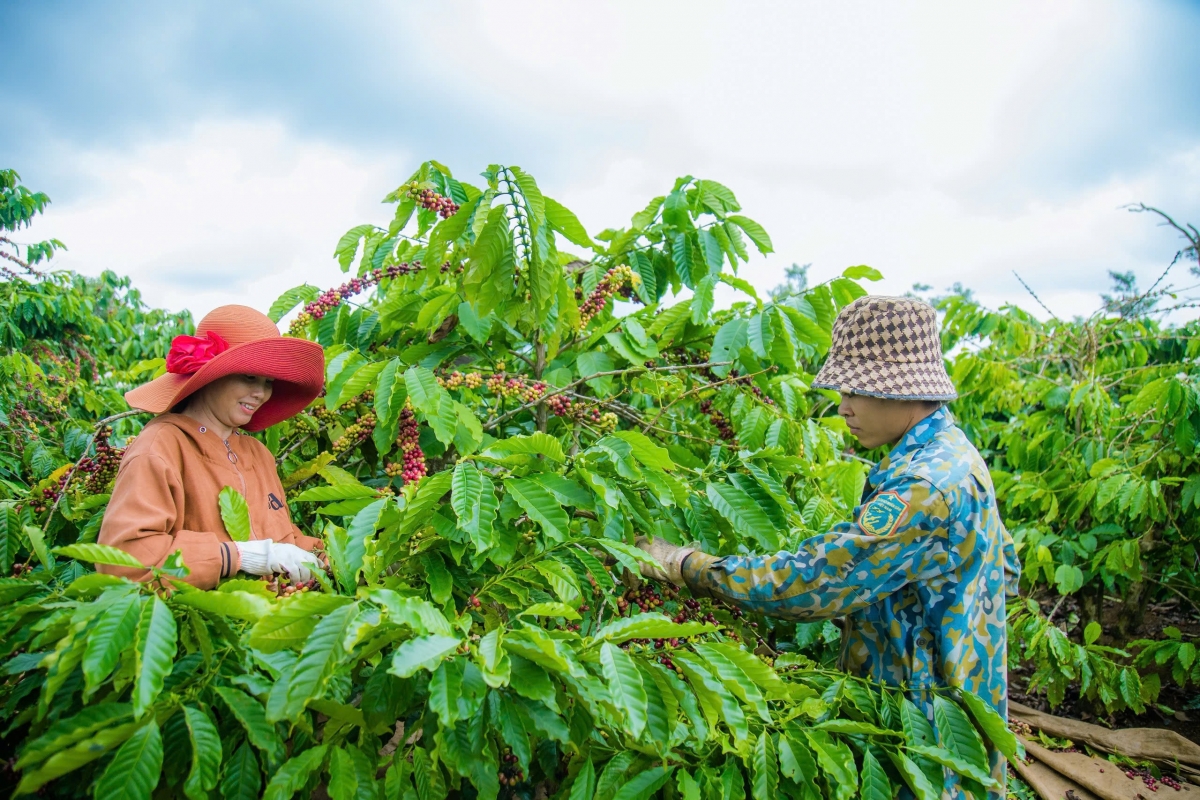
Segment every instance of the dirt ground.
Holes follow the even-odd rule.
[[[1114,728],[1141,727],[1163,728],[1175,731],[1200,744],[1200,690],[1191,686],[1181,690],[1171,678],[1169,672],[1161,675],[1162,687],[1158,702],[1172,713],[1158,707],[1151,707],[1141,716],[1128,712],[1111,715],[1095,708],[1073,691],[1068,691],[1066,698],[1057,708],[1051,709],[1044,696],[1026,694],[1024,690],[1032,669],[1021,668],[1010,672],[1009,697],[1028,706],[1060,716],[1073,718]],[[1161,639],[1163,628],[1176,627],[1188,639],[1200,638],[1200,622],[1194,609],[1178,600],[1149,605],[1142,629],[1136,638]],[[1074,640],[1079,638],[1079,617],[1075,600],[1067,597],[1053,619],[1067,624],[1067,632]],[[1106,598],[1101,619],[1104,631],[1114,631],[1119,602],[1116,598]],[[1044,613],[1050,614],[1058,598],[1051,598],[1041,603]],[[1120,646],[1103,633],[1099,643],[1111,646]]]

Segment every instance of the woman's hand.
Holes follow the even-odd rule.
[[[275,542],[267,539],[244,542],[236,542],[241,559],[241,570],[249,574],[258,575],[267,575],[285,572],[292,581],[306,581],[311,579],[311,568],[319,568],[320,563],[316,555],[291,544]]]

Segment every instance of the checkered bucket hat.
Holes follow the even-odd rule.
[[[813,387],[889,399],[947,401],[955,399],[957,394],[944,366],[936,312],[931,306],[918,300],[897,297],[867,296],[857,299],[842,309],[834,324],[830,354],[813,382]]]

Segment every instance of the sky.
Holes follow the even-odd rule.
[[[763,292],[779,283],[790,263],[811,263],[811,280],[827,280],[849,265],[870,264],[886,276],[871,291],[899,295],[918,282],[939,290],[960,281],[992,308],[1011,302],[1038,311],[1017,273],[1059,317],[1093,312],[1113,270],[1135,272],[1143,288],[1154,282],[1183,244],[1175,233],[1122,206],[1140,201],[1200,223],[1200,2],[1065,0],[1042,2],[639,2],[183,2],[0,0],[7,79],[0,85],[0,167],[16,168],[27,187],[48,192],[54,203],[23,239],[60,238],[69,248],[54,264],[93,275],[107,268],[131,277],[150,304],[198,315],[227,302],[267,309],[281,292],[304,281],[326,288],[344,280],[332,253],[342,232],[365,221],[386,225],[392,208],[379,202],[425,159],[436,158],[469,183],[490,163],[517,165],[535,175],[543,192],[573,209],[591,232],[622,224],[681,175],[715,179],[733,189],[747,214],[768,228],[776,253],[753,257],[740,273]],[[1178,267],[1177,286],[1192,283]]]

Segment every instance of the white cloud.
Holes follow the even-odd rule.
[[[341,278],[332,253],[339,236],[355,224],[381,218],[380,198],[403,178],[398,177],[412,157],[402,152],[380,159],[326,144],[302,140],[275,121],[208,120],[198,123],[175,138],[140,143],[124,151],[90,151],[60,154],[90,186],[88,193],[54,205],[40,228],[65,241],[70,249],[54,264],[92,275],[106,269],[130,276],[150,304],[175,310],[188,308],[198,317],[219,304],[240,303],[265,311],[283,290],[307,281],[323,286]]]
[[[494,124],[471,133],[472,150],[528,132],[522,165],[540,178],[544,190],[576,211],[591,231],[620,224],[683,173],[720,180],[735,190],[746,211],[770,230],[777,254],[754,260],[742,273],[763,291],[778,283],[788,263],[813,261],[813,279],[826,279],[850,264],[869,263],[888,277],[876,291],[900,293],[918,281],[941,289],[957,280],[977,290],[985,303],[1034,305],[1011,272],[1017,270],[1058,314],[1088,313],[1107,284],[1107,269],[1136,271],[1144,287],[1152,282],[1179,246],[1173,235],[1118,207],[1140,199],[1200,221],[1200,136],[1120,139],[1123,124],[1174,90],[1158,87],[1148,66],[1161,38],[1163,6],[1070,1],[1059,3],[962,4],[686,3],[524,4],[460,3],[414,8],[404,14],[404,29],[422,31],[401,55],[417,71],[395,79],[422,81],[426,98],[442,93],[444,107],[425,105],[395,124],[400,141],[434,140],[462,107],[486,109]],[[59,200],[44,228],[73,248],[61,263],[88,273],[107,267],[131,275],[153,304],[202,312],[222,302],[243,302],[265,309],[281,290],[306,280],[326,287],[341,280],[329,254],[341,232],[362,221],[386,222],[389,210],[377,201],[423,158],[438,157],[467,177],[485,165],[453,162],[454,154],[396,151],[383,156],[310,139],[311,133],[269,120],[207,119],[169,138],[113,151],[61,154],[94,183],[91,195]]]

